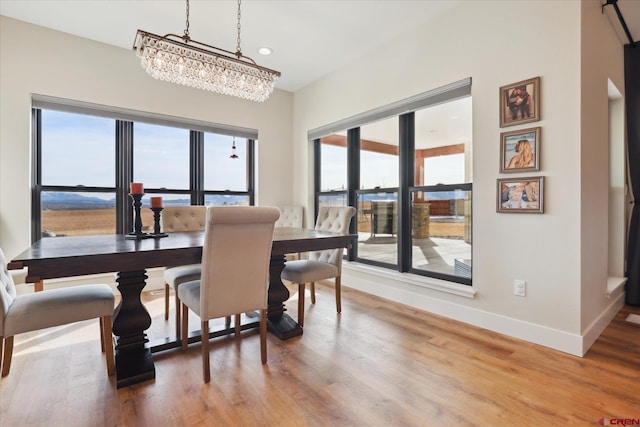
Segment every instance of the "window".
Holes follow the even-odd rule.
[[[144,231],[152,231],[154,214],[148,208],[150,196],[163,196],[164,206],[197,204],[218,205],[242,204],[249,205],[254,204],[254,139],[256,135],[253,131],[190,121],[123,110],[112,112],[110,108],[103,108],[65,100],[59,103],[34,97],[32,114],[33,120],[33,167],[34,173],[32,213],[32,240],[63,235],[77,235],[126,233],[132,230],[133,211],[128,193],[130,181],[143,182],[145,190],[141,214]]]
[[[316,193],[317,205],[335,203],[356,206],[358,219],[352,232],[358,233],[358,245],[349,251],[348,259],[385,268],[448,280],[464,284],[471,284],[472,272],[471,198],[472,192],[471,150],[472,134],[470,79],[460,82],[311,131],[309,135],[315,137]],[[341,146],[347,161],[347,186],[339,191],[325,184],[327,172],[337,162],[325,145]],[[335,132],[340,128],[347,128],[348,132]],[[337,135],[345,135],[337,145]]]
[[[41,228],[43,236],[103,234],[116,232],[115,199],[115,120],[87,115],[48,110],[43,110],[38,116],[40,124],[41,156],[41,189],[38,202],[41,207]]]

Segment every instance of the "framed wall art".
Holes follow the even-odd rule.
[[[543,197],[544,177],[525,177],[519,178],[497,179],[497,212],[516,213],[544,213],[544,201]]]
[[[530,79],[500,87],[500,127],[504,127],[522,124],[540,120],[540,76]]]
[[[504,173],[536,171],[540,171],[540,161],[541,127],[531,128],[501,133],[500,152],[500,172]]]

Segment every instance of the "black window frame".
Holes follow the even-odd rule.
[[[164,125],[189,129],[189,174],[190,178],[189,189],[151,188],[145,187],[145,194],[181,194],[188,195],[192,205],[204,205],[205,195],[227,195],[248,197],[250,206],[255,204],[255,146],[258,132],[240,128],[236,129],[230,126],[211,124],[192,126],[190,120],[177,118],[149,120],[149,114],[126,110],[127,120],[120,118],[108,109],[92,108],[76,102],[56,104],[47,99],[43,106],[32,106],[32,128],[31,225],[31,242],[34,243],[42,238],[41,196],[43,192],[104,193],[115,193],[116,205],[116,234],[127,234],[133,230],[133,209],[129,196],[129,185],[134,177],[133,146],[134,142],[133,127],[136,122],[156,124],[160,122]],[[115,168],[116,172],[114,186],[110,187],[47,185],[42,185],[42,110],[54,110],[93,116],[100,116],[114,119]],[[247,191],[212,190],[204,191],[204,135],[208,131],[247,139]]]

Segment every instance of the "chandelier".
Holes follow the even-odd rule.
[[[133,48],[141,59],[141,65],[150,76],[157,79],[259,102],[265,101],[273,91],[276,80],[280,77],[281,73],[258,65],[250,58],[242,54],[240,46],[240,36],[241,0],[238,0],[237,47],[236,52],[232,52],[192,40],[189,34],[189,0],[186,0],[186,28],[182,37],[171,33],[160,36],[141,30],[137,31]]]

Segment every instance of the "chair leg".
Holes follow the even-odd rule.
[[[115,375],[114,353],[112,331],[112,316],[105,316],[104,318],[100,318],[103,329],[103,334],[101,334],[104,344],[108,375],[111,376]]]
[[[235,336],[238,337],[240,336],[241,328],[241,314],[235,314],[235,318],[234,331]]]
[[[182,304],[182,318],[183,320],[181,324],[182,328],[181,340],[182,344],[182,349],[186,351],[188,344],[188,308],[186,305]]]
[[[176,335],[176,339],[180,339],[181,335],[180,330],[181,332],[181,318],[180,311],[179,307],[181,306],[181,302],[178,296],[178,290],[176,285],[175,294],[175,304],[176,310],[175,308],[176,314],[175,325]]]
[[[337,276],[335,279],[335,291],[336,307],[337,313],[341,313],[341,276]]]
[[[11,364],[13,347],[14,337],[12,336],[10,337],[5,337],[4,340],[5,342],[3,355],[2,360],[3,360],[2,367],[2,372],[1,376],[6,377],[9,373]]]
[[[36,292],[40,292],[44,290],[44,284],[42,280],[35,282],[34,287],[34,291]]]
[[[104,329],[104,321],[102,317],[100,317],[99,320],[100,335],[101,347],[101,352],[104,353],[105,351]]]
[[[225,329],[230,329],[231,321],[231,316],[226,316],[225,319]]]
[[[209,347],[209,321],[202,321],[201,330],[202,355],[203,371],[203,378],[205,383],[210,383],[210,370]]]
[[[311,282],[310,284],[311,302],[313,304],[317,303],[316,302],[315,286],[315,282]]]
[[[266,364],[267,362],[266,334],[267,332],[267,324],[266,309],[261,309],[260,332],[261,357],[262,364]]]
[[[304,326],[304,319],[305,297],[305,283],[300,283],[302,284],[298,284],[298,323],[300,327]]]
[[[170,291],[168,283],[165,283],[165,321],[167,321],[169,317],[169,297]]]

